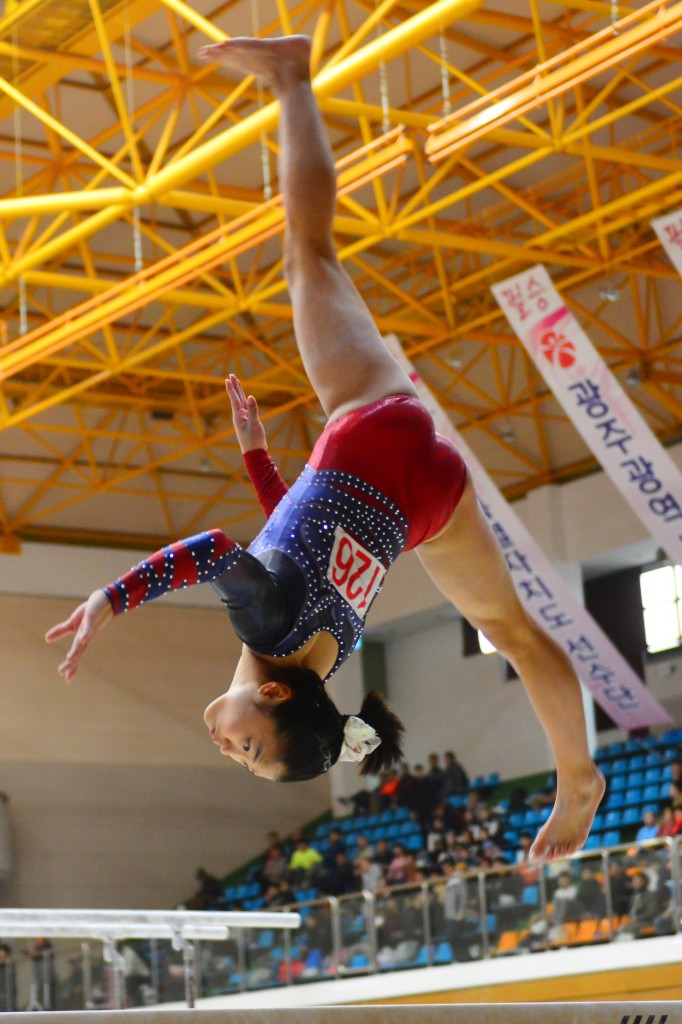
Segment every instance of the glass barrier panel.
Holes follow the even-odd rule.
[[[626,844],[611,849],[608,854],[608,872],[613,934],[614,941],[620,942],[649,937],[675,934],[680,915],[675,908],[676,897],[675,886],[674,843],[669,839],[653,839],[638,843]]]
[[[420,966],[427,963],[427,928],[425,928],[425,902],[428,913],[428,903],[431,897],[431,892],[422,892],[422,886],[403,886],[390,889],[384,886],[376,893],[375,916],[378,967],[382,970],[389,970]]]
[[[482,958],[485,943],[483,913],[478,872],[462,866],[445,867],[446,877],[430,886],[429,920],[430,924],[430,952],[428,962],[437,965],[452,962],[467,962]]]
[[[509,955],[540,950],[546,948],[546,925],[542,899],[543,879],[538,864],[528,862],[509,866],[505,869],[487,871],[482,882],[485,893],[486,918],[485,923],[488,936],[488,951],[491,956]]]
[[[346,976],[358,973],[367,973],[371,971],[373,954],[371,929],[375,926],[374,920],[370,920],[370,905],[361,893],[339,896],[338,903],[340,930],[340,946],[338,970],[340,975]]]
[[[604,859],[601,852],[590,851],[573,857],[554,861],[544,867],[544,888],[546,903],[546,948],[552,949],[600,943],[611,940],[608,906],[607,879]]]
[[[285,932],[279,929],[242,928],[245,964],[245,985],[247,989],[261,989],[286,984],[288,977],[289,963],[293,964],[290,952],[292,944],[287,939]]]
[[[292,979],[296,984],[333,977],[337,974],[334,953],[332,913],[332,904],[327,898],[298,904],[294,909],[300,914],[302,919],[300,928],[291,932],[292,956]]]
[[[240,991],[241,975],[239,964],[239,951],[237,938],[230,936],[227,940],[196,943],[196,965],[198,994],[203,997],[232,993]]]

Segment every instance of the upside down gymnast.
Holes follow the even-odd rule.
[[[116,615],[178,587],[210,581],[225,604],[243,647],[230,688],[207,707],[204,720],[220,750],[256,774],[279,782],[314,778],[340,759],[355,760],[363,773],[378,772],[399,758],[402,724],[378,695],[368,695],[357,716],[342,716],[325,692],[324,683],[355,648],[369,608],[390,566],[402,550],[414,548],[433,581],[473,626],[480,629],[517,671],[552,747],[559,776],[555,808],[533,843],[532,856],[553,859],[569,854],[583,845],[605,785],[589,754],[579,682],[567,657],[527,615],[516,596],[503,556],[483,516],[460,456],[448,441],[438,436],[412,385],[387,350],[365,304],[336,258],[331,231],[336,192],[333,160],[312,91],[309,71],[310,39],[299,35],[270,40],[236,39],[202,48],[200,57],[264,79],[280,102],[280,179],[286,215],[285,268],[298,346],[306,372],[329,420],[301,476],[288,490],[269,457],[256,405],[233,375],[227,383],[238,440],[268,521],[247,551],[215,529],[164,548],[107,587],[97,590],[64,621],[47,632],[48,643],[73,633],[72,644],[58,671],[70,682],[92,637]]]

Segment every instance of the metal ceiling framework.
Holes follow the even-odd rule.
[[[594,462],[505,323],[490,293],[490,284],[540,261],[659,437],[668,443],[682,434],[682,286],[649,225],[654,217],[682,205],[680,37],[682,1],[619,4],[585,0],[518,0],[510,14],[503,0],[300,0],[198,1],[191,9],[184,0],[25,0],[9,5],[0,24],[0,329],[0,550],[15,551],[22,538],[152,546],[211,523],[242,539],[256,532],[259,520],[234,441],[222,379],[233,369],[260,401],[274,456],[287,476],[298,472],[320,428],[321,414],[296,354],[288,295],[281,274],[282,207],[276,191],[276,104],[253,79],[239,82],[194,58],[201,43],[231,34],[312,34],[314,83],[338,159],[340,191],[335,228],[340,255],[385,332],[394,332],[496,481],[510,497],[592,470]]]

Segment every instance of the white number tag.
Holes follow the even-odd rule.
[[[327,573],[327,577],[342,597],[356,612],[360,618],[364,618],[373,598],[381,585],[387,571],[383,565],[355,539],[339,526],[336,526],[334,544]]]

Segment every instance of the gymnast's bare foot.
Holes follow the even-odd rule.
[[[558,773],[557,797],[551,816],[539,832],[530,850],[530,859],[540,859],[553,860],[570,855],[583,846],[605,789],[605,781],[600,771],[591,763],[588,769],[570,773]]]
[[[309,69],[311,42],[309,37],[301,35],[294,35],[285,37],[269,39],[238,37],[220,43],[208,45],[199,50],[198,55],[202,60],[221,63],[229,69],[245,75],[253,74],[261,76],[275,92],[292,79],[309,78]]]

